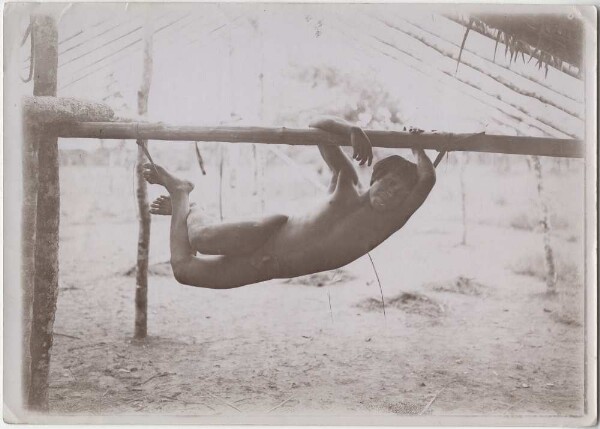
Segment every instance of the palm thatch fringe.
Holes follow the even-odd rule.
[[[481,34],[505,45],[505,56],[510,56],[509,62],[517,61],[520,53],[523,62],[526,62],[525,53],[529,58],[529,62],[533,59],[537,59],[536,66],[540,69],[544,68],[546,75],[551,67],[578,79],[582,79],[581,68],[581,36],[576,36],[577,30],[571,30],[567,36],[551,30],[552,24],[545,22],[549,17],[539,16],[539,22],[532,21],[536,18],[530,18],[511,16],[510,18],[519,22],[511,24],[495,16],[471,16],[467,18],[461,15],[446,15],[447,18],[467,28],[466,32],[473,30]],[[536,31],[539,35],[537,41],[533,42],[531,38],[532,31]]]

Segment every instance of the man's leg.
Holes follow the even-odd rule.
[[[248,255],[260,247],[280,228],[287,222],[288,217],[284,215],[274,215],[252,221],[222,223],[210,225],[206,225],[202,211],[197,207],[191,206],[187,220],[188,234],[192,249],[206,255],[226,255],[231,256]],[[162,196],[152,203],[151,210],[153,214],[167,215],[172,213],[172,202],[170,197]]]
[[[163,185],[169,191],[172,208],[172,214],[170,236],[171,264],[175,278],[182,284],[205,288],[222,289],[238,287],[266,280],[272,278],[264,269],[258,269],[253,265],[254,261],[252,256],[216,256],[194,257],[195,252],[190,244],[187,219],[190,211],[189,194],[194,187],[191,183],[176,178],[160,167],[147,164],[144,169],[144,177],[149,183]]]
[[[145,178],[149,183],[162,185],[166,188],[170,195],[172,210],[170,233],[170,240],[171,262],[174,274],[177,280],[182,283],[187,283],[187,273],[185,268],[193,258],[195,253],[190,245],[187,226],[187,219],[189,212],[189,193],[193,190],[193,186],[190,182],[181,180],[173,176],[161,167],[148,164],[145,164],[143,173]]]

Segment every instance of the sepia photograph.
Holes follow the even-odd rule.
[[[593,5],[333,3],[12,2],[4,3],[3,156],[4,252],[3,327],[3,418],[6,423],[83,424],[431,425],[593,426],[597,419],[597,12]]]

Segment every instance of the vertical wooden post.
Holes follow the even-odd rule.
[[[466,200],[466,196],[465,171],[469,160],[469,156],[466,152],[460,155],[461,159],[460,164],[459,176],[460,182],[461,202],[462,222],[463,226],[462,235],[461,245],[467,245],[467,219]]]
[[[219,208],[220,220],[223,221],[224,219],[223,201],[224,179],[223,177],[224,173],[224,158],[225,154],[223,144],[220,144],[219,147]]]
[[[35,253],[37,194],[37,148],[39,132],[33,123],[33,119],[26,116],[23,123],[24,133],[24,141],[22,153],[23,183],[22,221],[21,239],[22,245],[21,252],[22,322],[23,330],[22,335],[22,373],[23,403],[29,404],[29,392],[31,377],[31,335],[33,296],[35,273]]]
[[[36,230],[37,186],[38,177],[37,166],[37,152],[39,132],[33,118],[26,115],[23,122],[23,133],[24,137],[22,151],[23,187],[21,230],[21,277],[22,299],[22,324],[23,328],[22,339],[22,373],[23,403],[29,404],[28,395],[31,377],[31,359],[30,348],[32,315],[33,295],[35,272],[35,258],[34,258]]]
[[[252,144],[252,148],[253,168],[253,193],[252,191],[253,196],[257,196],[258,194],[259,183],[258,180],[258,161],[257,146],[256,144]]]
[[[48,380],[51,348],[53,343],[53,327],[55,316],[58,287],[58,259],[60,203],[58,139],[44,132],[31,119],[26,121],[33,125],[26,134],[28,142],[26,144],[25,175],[31,174],[25,181],[26,199],[36,198],[35,235],[35,243],[33,253],[34,272],[33,281],[33,296],[30,341],[31,370],[30,374],[27,403],[30,408],[44,411],[48,411]],[[56,22],[52,17],[44,15],[36,15],[33,21],[32,35],[34,42],[34,96],[57,96],[58,40]],[[31,252],[32,242],[32,232],[24,230],[25,252]],[[34,156],[36,145],[38,150],[37,159],[37,193],[32,179],[35,174],[32,170],[36,168]],[[24,216],[24,228],[31,228],[31,211],[25,211]],[[26,265],[31,262],[31,253],[24,260]],[[26,201],[27,210],[31,210],[32,202]],[[31,278],[28,274],[25,288]],[[36,193],[36,197],[32,197],[32,193]]]
[[[263,147],[258,147],[258,156],[255,156],[255,168],[258,173],[256,176],[259,182],[260,194],[260,205],[261,213],[265,213],[265,178],[264,174],[265,162],[265,153]],[[260,87],[260,104],[259,108],[260,112],[260,118],[261,122],[265,123],[264,94],[264,77],[263,68],[264,56],[261,55],[261,71],[259,75]],[[262,52],[262,42],[261,44],[261,54]]]
[[[138,140],[137,177],[137,195],[139,218],[139,229],[137,255],[135,306],[135,317],[134,338],[143,340],[147,335],[147,304],[148,270],[149,250],[151,219],[147,194],[147,186],[142,174],[144,164],[148,161],[140,146],[147,144],[147,140]],[[152,76],[152,32],[150,26],[146,22],[143,61],[143,70],[142,83],[138,95],[138,112],[140,116],[146,116],[148,108],[148,99]]]
[[[543,181],[542,167],[538,156],[531,156],[537,182],[537,186],[540,208],[540,223],[542,228],[544,247],[544,255],[546,271],[546,278],[547,292],[551,294],[556,293],[556,278],[557,276],[553,249],[551,244],[550,230],[549,212],[544,192]]]

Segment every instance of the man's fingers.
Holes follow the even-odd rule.
[[[363,165],[365,160],[366,154],[366,147],[363,142],[363,144],[360,145],[360,155],[359,159],[360,165]]]
[[[362,134],[364,137],[367,144],[365,145],[366,147],[366,158],[369,166],[370,166],[373,158],[372,144],[369,138],[364,131],[364,130],[361,129]]]
[[[369,138],[363,130],[357,127],[358,128],[353,129],[350,135],[351,142],[353,149],[353,153],[352,158],[360,163],[360,165],[364,165],[367,163],[371,164],[373,158],[372,145]]]
[[[356,132],[352,132],[351,135],[351,142],[354,149],[353,159],[358,160],[356,161],[361,162],[364,157],[364,145],[362,141],[361,136],[356,136]]]
[[[373,157],[373,150],[372,146],[369,141],[369,144],[367,148],[367,162],[369,166],[371,165]]]
[[[365,160],[368,162],[371,157],[372,159],[372,146],[370,142],[367,137],[366,142],[367,142],[365,146]]]
[[[353,149],[353,153],[352,157],[353,159],[357,159],[357,154],[358,154],[355,142],[355,138],[354,133],[351,133],[350,136],[351,145]]]

